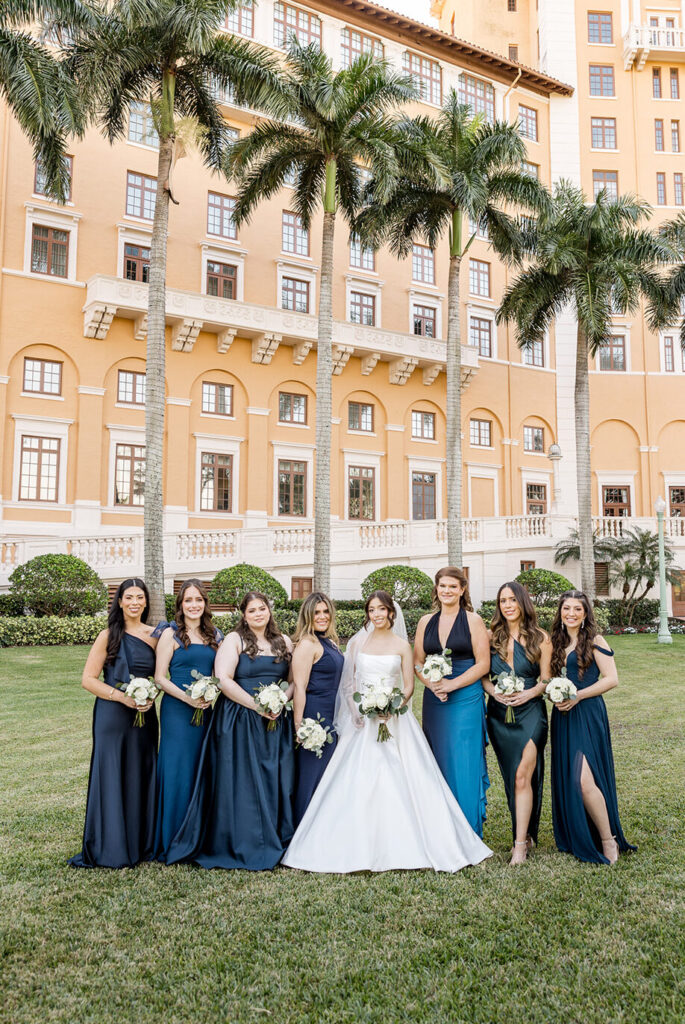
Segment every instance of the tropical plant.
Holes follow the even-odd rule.
[[[573,528],[567,537],[557,543],[554,554],[554,562],[560,565],[565,565],[570,561],[580,561],[580,540],[579,531]],[[616,549],[615,538],[610,536],[602,536],[598,530],[594,528],[592,538],[594,563],[609,563],[615,555]]]
[[[615,551],[613,560],[609,564],[609,584],[621,587],[624,609],[624,622],[628,625],[632,624],[636,608],[653,588],[659,577],[659,542],[657,533],[638,527],[625,527],[622,532],[622,536],[615,539]],[[675,554],[669,541],[665,538],[664,549],[667,582],[674,583],[678,578],[675,564]]]
[[[239,606],[245,594],[250,591],[258,591],[264,593],[274,604],[287,602],[287,592],[277,579],[264,570],[256,566],[245,563],[241,563],[222,570],[216,574],[209,589],[209,600],[215,603],[226,604],[235,607]]]
[[[172,193],[172,173],[175,162],[184,152],[178,130],[179,118],[194,123],[194,139],[207,166],[220,170],[231,137],[215,98],[230,92],[235,102],[256,107],[273,106],[277,111],[279,91],[276,60],[260,47],[220,31],[235,0],[114,0],[99,12],[95,25],[86,33],[79,34],[69,48],[68,62],[83,93],[89,96],[103,132],[111,144],[124,136],[131,102],[150,101],[159,140],[156,197],[151,244],[148,296],[146,386],[146,466],[144,496],[145,577],[151,593],[151,618],[160,618],[164,612],[163,529],[163,494],[162,489],[165,359],[165,296],[169,202],[179,203]]]
[[[534,568],[520,573],[515,580],[527,589],[535,605],[546,605],[554,603],[566,591],[574,589],[573,583],[564,576],[553,571],[540,568]]]
[[[385,197],[386,182],[382,181],[380,194],[375,179],[370,183],[356,227],[362,238],[377,246],[386,238],[397,257],[406,258],[417,238],[425,241],[433,249],[446,234],[449,239],[448,305],[446,350],[446,445],[448,562],[453,565],[462,565],[461,331],[460,310],[460,271],[463,260],[478,232],[487,232],[492,248],[505,260],[517,259],[519,237],[516,222],[504,208],[510,204],[530,210],[544,208],[548,195],[538,181],[521,170],[527,151],[516,126],[501,122],[490,123],[459,101],[457,92],[451,89],[437,118],[423,117],[407,120],[401,125],[403,172],[389,197]],[[466,221],[479,226],[473,232]]]
[[[107,600],[107,589],[97,574],[87,563],[73,555],[65,554],[43,554],[35,557],[14,570],[9,579],[11,593],[25,609],[37,616],[78,616],[92,614],[104,610]]]
[[[515,322],[517,344],[523,348],[542,339],[562,309],[570,304],[576,320],[575,420],[580,563],[583,590],[592,601],[595,595],[590,460],[589,362],[611,339],[612,314],[636,314],[642,301],[646,301],[646,318],[649,330],[657,330],[672,317],[672,303],[663,266],[675,259],[675,251],[667,237],[639,227],[652,211],[646,202],[630,194],[611,200],[603,189],[591,204],[580,189],[562,180],[555,188],[551,208],[522,227],[524,250],[531,261],[508,288],[497,311],[498,322]]]
[[[359,207],[361,192],[361,164],[367,165],[378,180],[379,195],[386,195],[397,171],[396,146],[397,138],[389,112],[416,94],[410,80],[392,71],[388,63],[365,54],[347,68],[334,72],[331,59],[313,45],[303,48],[293,41],[288,50],[282,81],[289,107],[288,121],[264,120],[228,152],[227,172],[240,178],[234,218],[237,225],[249,219],[258,203],[280,190],[289,174],[294,174],[293,206],[305,229],[309,230],[314,212],[322,205],[323,217],[317,341],[314,587],[328,593],[330,589],[330,450],[332,403],[332,290],[334,234],[338,211],[351,224]]]
[[[389,565],[378,569],[369,574],[362,582],[361,587],[362,596],[366,600],[371,593],[376,590],[386,590],[403,608],[430,608],[432,602],[433,580],[426,573],[415,567],[403,565]]]

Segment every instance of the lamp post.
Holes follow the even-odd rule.
[[[553,478],[551,510],[553,514],[559,513],[559,503],[561,495],[559,485],[559,462],[563,456],[559,444],[554,443],[549,446],[547,457],[552,463]]]
[[[658,531],[658,539],[660,606],[659,620],[658,643],[663,644],[671,644],[673,640],[669,630],[667,612],[666,583],[665,549],[664,536],[664,515],[666,508],[666,503],[663,497],[659,496],[655,502],[655,509],[657,517]]]

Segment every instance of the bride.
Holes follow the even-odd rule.
[[[387,724],[392,737],[384,742],[377,742],[378,720],[360,716],[352,695],[381,679],[403,690],[405,703],[410,702],[414,687],[414,665],[401,610],[385,591],[375,591],[366,602],[366,625],[348,644],[334,722],[339,739],[333,757],[281,862],[291,868],[328,873],[430,868],[451,873],[489,857],[492,852],[471,829],[441,773],[411,707],[401,716],[389,716]]]

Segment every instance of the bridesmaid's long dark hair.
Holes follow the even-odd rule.
[[[150,598],[148,589],[144,581],[139,578],[130,578],[123,581],[119,586],[112,600],[108,613],[108,636],[105,665],[114,663],[118,654],[125,628],[124,615],[119,603],[127,589],[134,587],[141,589],[145,596],[145,606],[140,618],[143,623],[147,622],[150,604]]]
[[[507,661],[508,645],[510,635],[508,623],[500,608],[500,597],[503,590],[507,588],[511,590],[521,611],[521,617],[519,621],[519,641],[533,663],[539,663],[541,655],[541,646],[546,638],[546,634],[538,625],[536,612],[528,591],[519,583],[515,581],[510,581],[502,584],[497,593],[495,610],[491,621],[492,645],[503,660]]]
[[[466,573],[460,568],[453,566],[447,566],[440,569],[435,575],[432,596],[433,608],[436,610],[442,608],[438,596],[438,583],[444,577],[452,577],[458,580],[464,588],[460,597],[460,609],[464,609],[467,611],[474,611],[469,592],[469,582]]]
[[[218,649],[217,631],[212,620],[212,614],[206,588],[202,581],[193,578],[184,581],[176,598],[175,613],[176,637],[183,648],[187,648],[190,644],[182,606],[184,595],[191,586],[197,589],[204,602],[204,609],[201,617],[199,630],[205,644],[214,650]]]
[[[265,630],[265,638],[268,642],[277,662],[281,661],[290,662],[291,654],[287,647],[285,639],[274,618],[269,598],[261,592],[251,591],[246,593],[240,605],[241,619],[235,631],[241,639],[243,644],[243,651],[251,660],[259,655],[257,636],[248,625],[245,618],[245,612],[249,603],[254,600],[262,601],[269,610],[269,618]]]
[[[559,676],[566,663],[566,657],[565,650],[571,639],[567,630],[561,619],[561,610],[564,603],[567,599],[573,599],[579,601],[583,606],[585,617],[579,630],[575,649],[578,667],[578,674],[580,679],[594,660],[593,649],[593,640],[599,633],[591,605],[585,593],[577,590],[569,590],[561,595],[551,630],[551,639],[553,647],[551,670],[553,676]]]

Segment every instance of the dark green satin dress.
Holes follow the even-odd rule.
[[[546,706],[542,697],[534,698],[523,705],[514,708],[515,722],[510,724],[505,723],[506,706],[489,697],[486,717],[488,734],[499,763],[511,816],[513,837],[516,838],[515,778],[526,743],[531,739],[537,748],[537,759],[531,782],[533,793],[533,805],[527,834],[537,841],[542,799],[544,771],[544,750],[548,734],[548,722]],[[540,666],[529,661],[524,649],[518,641],[514,641],[514,670],[516,675],[524,679],[525,690],[533,688],[539,682]],[[491,649],[491,677],[493,681],[500,672],[511,672],[511,668],[495,650]]]

